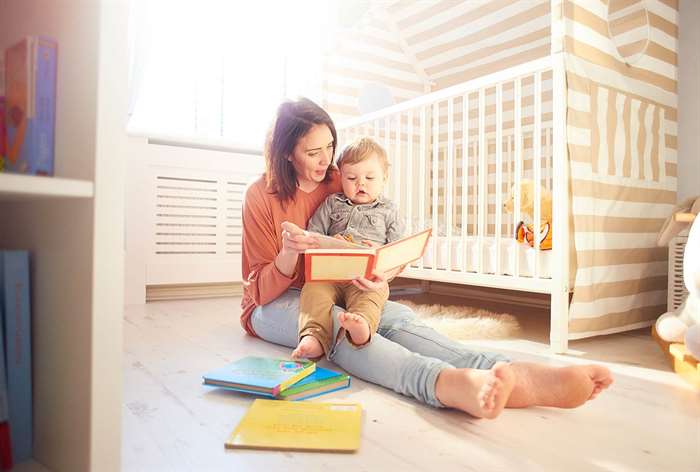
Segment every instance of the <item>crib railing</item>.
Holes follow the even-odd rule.
[[[557,139],[554,115],[561,110],[561,99],[552,92],[561,88],[552,78],[563,78],[560,71],[553,71],[554,55],[454,86],[354,119],[338,126],[340,148],[361,135],[377,139],[386,149],[392,166],[385,194],[400,206],[406,221],[409,234],[431,226],[433,234],[424,258],[405,270],[402,276],[549,293],[554,264],[553,251],[542,250],[538,222],[545,223],[540,202],[544,192],[561,193],[561,187],[554,189],[559,177],[554,171],[556,158],[565,159],[564,147]],[[532,218],[521,215],[522,185],[527,180],[540,184],[534,186]],[[531,224],[535,234],[533,248],[515,242],[515,230],[522,219]],[[511,198],[512,215],[505,214],[504,203]],[[559,216],[553,216],[552,228],[557,226]],[[554,148],[559,148],[559,157],[555,157]],[[554,204],[565,202],[560,198]]]

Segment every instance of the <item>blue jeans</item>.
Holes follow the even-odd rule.
[[[352,346],[345,336],[341,336],[340,340],[331,350],[329,358],[350,374],[366,381],[377,384],[436,407],[443,406],[436,397],[435,388],[438,375],[445,368],[464,368],[489,369],[498,361],[510,362],[508,358],[499,354],[471,351],[463,345],[444,336],[418,321],[409,307],[388,300],[384,307],[377,333],[372,335],[370,342],[359,349]],[[253,329],[259,337],[269,342],[294,348],[297,344],[300,290],[290,289],[275,300],[254,310],[251,321]],[[339,322],[336,316],[344,310],[336,305],[333,309],[333,339],[338,339]]]

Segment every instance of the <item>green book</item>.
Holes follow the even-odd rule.
[[[282,400],[303,400],[349,387],[352,379],[346,374],[322,368],[317,366],[313,373],[279,393],[276,398]]]

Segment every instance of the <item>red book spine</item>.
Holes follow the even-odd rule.
[[[0,424],[0,469],[4,471],[12,469],[13,465],[11,445],[10,438],[10,434],[9,423],[6,421]]]

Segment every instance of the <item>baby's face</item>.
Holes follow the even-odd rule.
[[[383,171],[382,166],[376,154],[372,154],[370,157],[358,163],[352,164],[343,164],[340,170],[342,187],[344,194],[354,203],[358,204],[371,203],[379,196],[382,191],[386,178]]]

